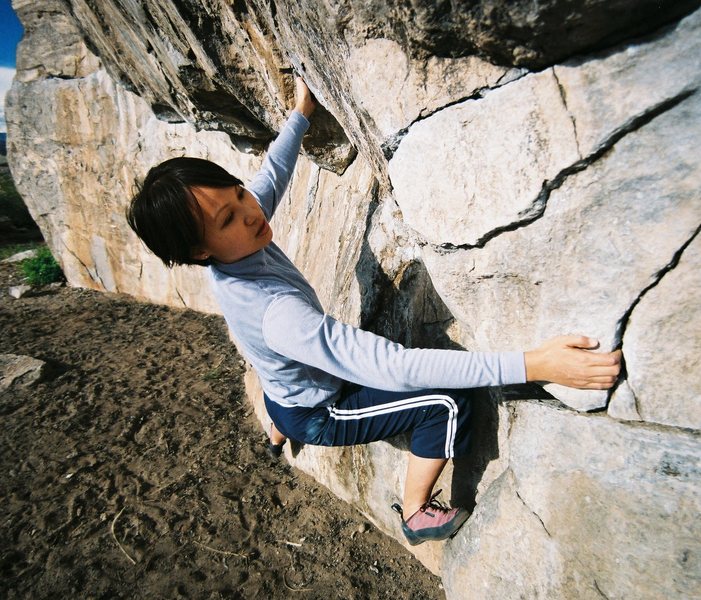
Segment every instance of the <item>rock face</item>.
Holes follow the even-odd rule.
[[[701,504],[699,489],[698,437],[685,431],[662,431],[644,426],[633,427],[602,416],[579,415],[542,404],[523,402],[517,404],[510,436],[509,466],[483,497],[465,530],[447,548],[444,564],[444,579],[448,593],[456,598],[512,597],[514,588],[525,598],[623,598],[631,595],[648,598],[692,598],[698,593],[698,515]],[[578,440],[578,444],[561,444],[565,437]]]
[[[432,569],[443,574],[448,598],[683,598],[701,595],[700,492],[701,356],[701,197],[701,93],[701,13],[696,2],[540,2],[390,3],[306,0],[298,3],[80,0],[14,1],[27,33],[19,51],[17,77],[7,101],[9,159],[15,180],[72,285],[124,292],[153,301],[217,312],[203,269],[164,269],[129,231],[123,215],[135,181],[164,158],[186,154],[212,159],[247,181],[260,165],[261,154],[291,106],[293,68],[303,74],[323,106],[315,116],[286,200],[273,221],[276,239],[312,282],[329,313],[409,345],[509,350],[530,348],[551,335],[575,331],[599,338],[602,349],[623,348],[626,371],[613,392],[599,393],[533,386],[477,392],[474,453],[446,470],[439,483],[455,501],[476,509],[455,540],[411,549]],[[407,441],[400,439],[353,449],[304,448],[287,458],[354,504],[387,533],[402,539],[398,520],[388,507],[401,496]],[[248,390],[262,420],[266,421],[256,376],[248,373]]]

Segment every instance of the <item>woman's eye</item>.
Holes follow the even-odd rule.
[[[227,226],[233,219],[233,213],[230,212],[225,218],[222,224],[223,226]]]

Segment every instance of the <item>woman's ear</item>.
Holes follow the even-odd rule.
[[[210,254],[207,252],[203,250],[195,252],[192,258],[196,260],[207,260],[210,258]]]

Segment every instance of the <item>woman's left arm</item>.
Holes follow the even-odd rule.
[[[285,125],[269,148],[260,170],[247,187],[258,201],[270,221],[291,179],[299,154],[303,137],[309,126],[308,116],[312,114],[316,105],[312,95],[308,88],[301,78],[297,78],[296,104]]]

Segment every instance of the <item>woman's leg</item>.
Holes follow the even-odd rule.
[[[412,433],[410,454],[404,493],[404,508],[398,507],[404,518],[402,529],[411,545],[428,540],[444,539],[452,535],[468,516],[464,509],[449,509],[432,500],[432,490],[449,457],[464,455],[467,451],[470,434],[470,401],[463,393],[432,390],[413,392],[390,392],[356,386],[350,386],[333,406],[312,408],[276,406],[266,398],[269,413],[282,433],[304,443],[326,446],[344,446],[368,443],[408,432]]]
[[[429,501],[436,482],[447,462],[447,459],[441,458],[425,458],[419,457],[411,453],[409,457],[403,500],[403,512],[408,518],[415,513]]]

